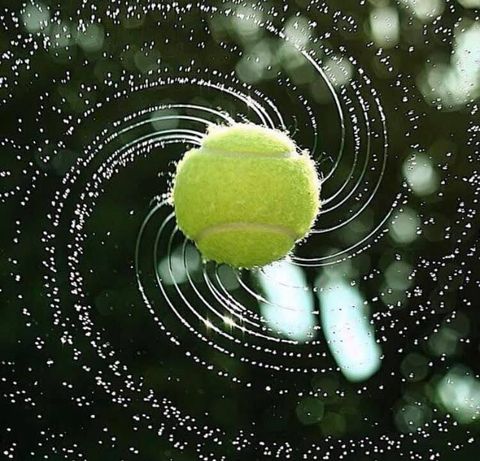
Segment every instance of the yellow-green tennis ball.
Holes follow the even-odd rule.
[[[178,226],[188,238],[194,241],[205,259],[245,268],[265,265],[286,256],[297,241],[303,239],[309,232],[316,218],[320,205],[319,196],[320,184],[313,160],[306,152],[299,152],[291,139],[282,132],[250,124],[237,124],[230,126],[219,126],[211,128],[199,148],[188,151],[178,165],[173,187],[172,197]]]

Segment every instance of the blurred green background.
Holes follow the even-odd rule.
[[[423,0],[207,2],[5,2],[0,7],[0,100],[2,105],[0,135],[1,284],[0,361],[1,448],[6,459],[128,460],[386,459],[477,460],[479,453],[480,378],[479,374],[478,243],[480,33],[478,0]],[[261,102],[274,120],[282,120],[300,147],[310,149],[325,178],[336,162],[341,131],[332,90],[340,97],[346,129],[344,154],[322,191],[322,198],[332,197],[344,185],[352,192],[345,204],[319,217],[315,234],[297,249],[298,264],[282,263],[262,272],[241,272],[200,262],[199,253],[174,230],[170,207],[161,206],[145,230],[135,262],[136,242],[147,214],[169,189],[176,162],[209,123],[232,119],[262,122],[254,103]],[[268,341],[247,334],[229,313],[232,305],[214,294],[208,281],[219,282],[238,304],[240,314],[260,323]],[[163,223],[169,230],[161,236],[154,266],[152,260],[154,236]],[[366,161],[367,126],[371,127],[370,155]],[[236,339],[228,341],[217,328]]]

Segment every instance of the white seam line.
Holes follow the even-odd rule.
[[[261,154],[253,152],[244,151],[230,152],[226,152],[202,146],[201,148],[196,150],[200,153],[207,154],[211,154],[221,156],[237,158],[245,157],[266,158],[279,158],[277,159],[295,158],[300,155],[295,151],[291,152],[284,152],[276,154]]]
[[[211,234],[224,231],[235,230],[255,230],[271,232],[278,233],[289,236],[295,243],[298,237],[293,231],[288,228],[284,226],[269,224],[254,223],[242,222],[235,222],[233,223],[218,224],[209,227],[199,232],[193,240],[199,242],[207,236]]]

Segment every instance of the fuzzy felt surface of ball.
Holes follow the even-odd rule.
[[[227,264],[240,268],[251,268],[265,265],[286,256],[296,243],[307,236],[317,216],[320,205],[320,183],[314,162],[307,152],[300,152],[293,141],[284,132],[251,124],[242,124],[227,126],[212,126],[202,141],[201,146],[187,152],[178,164],[171,195],[179,228],[189,239],[193,240],[205,259]]]

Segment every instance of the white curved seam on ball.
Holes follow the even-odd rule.
[[[280,153],[272,155],[270,154],[266,155],[248,151],[225,152],[223,151],[206,147],[202,147],[201,149],[198,149],[198,152],[205,154],[211,154],[228,157],[235,158],[245,157],[264,158],[276,158],[280,159],[293,158],[299,157],[299,155],[296,151]]]
[[[228,223],[211,226],[198,233],[193,239],[198,243],[203,239],[209,235],[224,231],[254,230],[278,233],[288,236],[294,242],[300,237],[288,228],[284,226],[270,224],[266,224],[242,222],[235,222],[233,223]]]

